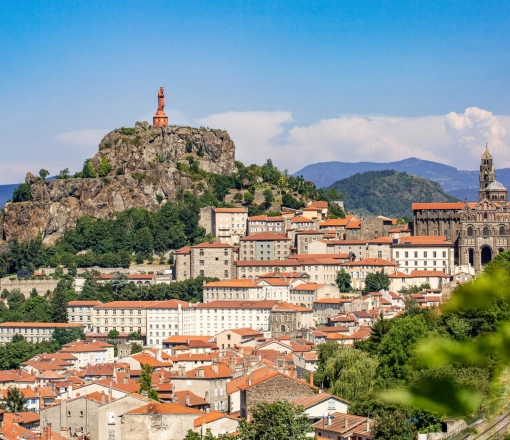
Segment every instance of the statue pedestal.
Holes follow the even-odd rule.
[[[168,117],[164,114],[162,115],[155,115],[153,118],[153,126],[156,127],[164,127],[168,126]]]

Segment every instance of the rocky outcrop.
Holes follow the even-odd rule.
[[[28,172],[26,181],[31,184],[32,202],[6,203],[2,223],[2,239],[7,241],[15,237],[25,241],[42,233],[45,244],[52,244],[68,229],[74,227],[79,217],[86,215],[103,219],[111,218],[115,212],[135,207],[141,207],[151,210],[158,210],[162,200],[175,200],[178,188],[191,189],[194,185],[190,178],[177,169],[177,165],[191,155],[205,171],[221,174],[231,174],[235,168],[235,146],[226,131],[173,126],[163,127],[150,127],[147,122],[137,122],[134,129],[117,129],[107,134],[99,144],[99,151],[91,160],[94,170],[101,171],[101,163],[111,165],[111,170],[101,178],[75,178],[44,181]],[[196,185],[204,191],[206,184]]]

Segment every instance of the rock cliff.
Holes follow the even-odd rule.
[[[111,218],[115,212],[135,207],[141,207],[151,210],[158,210],[162,199],[175,200],[179,188],[189,189],[193,186],[190,178],[177,169],[177,164],[192,155],[204,171],[221,174],[231,174],[235,169],[235,146],[226,131],[209,129],[172,126],[164,127],[150,127],[147,122],[137,122],[134,129],[121,128],[108,133],[99,144],[99,152],[90,160],[95,170],[99,170],[101,162],[109,164],[106,169],[111,168],[104,177],[90,178],[74,178],[45,181],[28,172],[26,182],[31,184],[32,202],[6,203],[1,227],[2,239],[8,241],[16,236],[23,241],[35,237],[42,232],[44,244],[53,244],[68,229],[74,227],[79,217],[86,215],[102,219]],[[207,187],[205,183],[197,186],[203,191]],[[200,191],[194,189],[198,196]]]

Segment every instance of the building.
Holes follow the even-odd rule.
[[[429,235],[434,236],[443,235],[454,244],[454,264],[458,266],[470,265],[478,271],[499,253],[509,249],[510,229],[510,210],[507,203],[507,190],[501,183],[497,182],[492,158],[487,147],[482,155],[479,176],[479,191],[478,202],[424,203],[413,203],[412,207],[414,215],[413,225],[414,235],[421,236]]]
[[[61,350],[61,352],[71,354],[76,357],[75,366],[77,368],[83,368],[89,365],[95,365],[114,362],[114,346],[111,344],[97,340],[87,341],[78,340],[64,345]]]
[[[239,240],[246,235],[248,213],[246,208],[218,208],[212,207],[213,217],[213,229],[215,237],[217,238],[219,242],[231,245],[239,243]]]
[[[173,335],[190,335],[194,334],[195,328],[195,309],[190,303],[183,301],[174,299],[166,301],[154,301],[146,308],[147,324],[146,342],[148,346],[153,347],[161,348],[164,340]]]
[[[269,332],[269,318],[272,308],[279,302],[274,300],[246,301],[241,300],[233,301],[212,301],[206,304],[196,304],[196,329],[194,334],[199,335],[215,335],[229,329],[247,327],[263,332]]]
[[[284,336],[296,336],[305,328],[309,328],[314,326],[314,314],[312,309],[296,305],[283,302],[280,302],[274,306],[269,315],[269,322],[271,334],[271,337],[276,338]]]
[[[224,350],[234,346],[249,345],[253,346],[258,343],[258,339],[263,338],[264,335],[263,332],[249,328],[240,328],[238,329],[232,329],[226,330],[217,334],[215,338],[218,346],[221,350]]]
[[[5,322],[0,324],[0,344],[4,344],[11,341],[13,336],[16,334],[22,335],[28,342],[38,342],[47,341],[51,339],[54,329],[59,328],[69,329],[72,328],[85,328],[85,324],[71,323],[50,323],[28,322]]]
[[[199,276],[223,279],[229,279],[234,277],[234,264],[235,258],[234,249],[231,245],[215,242],[208,242],[190,247],[190,257],[191,261],[190,266],[190,272],[191,278],[195,278]]]
[[[84,301],[72,301],[68,302],[67,308],[68,318],[68,322],[73,323],[78,323],[86,325],[85,332],[88,333],[93,331],[93,308],[102,302],[95,300],[86,300]]]
[[[308,254],[349,254],[352,259],[356,260],[368,258],[368,240],[322,240],[308,244]]]
[[[347,414],[350,405],[349,402],[332,394],[323,392],[309,396],[303,396],[298,398],[293,401],[293,404],[297,406],[303,406],[308,416],[309,422],[313,424],[321,420],[326,415],[330,415],[336,413]]]
[[[150,301],[115,301],[104,304],[100,304],[94,307],[94,333],[88,336],[92,336],[105,338],[111,330],[115,330],[119,333],[119,337],[126,338],[131,332],[139,332],[145,338],[147,325],[147,308],[154,302]]]
[[[323,238],[325,233],[324,231],[310,230],[304,230],[295,232],[295,238],[296,244],[297,254],[309,254],[309,245],[317,241],[321,241]]]
[[[391,247],[392,258],[399,264],[399,270],[404,273],[409,274],[414,271],[442,271],[447,274],[451,275],[454,267],[454,244],[446,239],[446,236],[409,236],[393,240]]]
[[[265,260],[284,260],[288,258],[290,254],[291,244],[291,240],[287,237],[283,235],[271,232],[261,232],[240,239],[239,260],[256,260],[260,261]]]
[[[343,266],[347,272],[351,275],[351,285],[354,290],[363,290],[365,287],[365,280],[367,275],[373,273],[381,271],[389,275],[396,272],[398,265],[398,263],[380,258],[366,258],[366,259],[358,261],[346,263]]]
[[[372,440],[372,434],[375,424],[374,420],[364,417],[336,412],[335,413],[327,415],[313,425],[317,438],[325,438],[339,440]]]
[[[303,283],[295,286],[290,289],[290,304],[301,305],[311,309],[315,300],[326,298],[340,298],[340,292],[337,285],[330,284]]]
[[[271,232],[281,234],[286,234],[286,225],[285,220],[282,216],[269,217],[265,215],[256,216],[248,217],[247,227],[248,231],[248,235],[251,235],[262,232]]]

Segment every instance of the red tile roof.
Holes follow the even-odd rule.
[[[229,418],[235,420],[236,420],[236,418],[221,412],[217,411],[212,411],[202,416],[195,419],[194,424],[195,428],[202,426],[204,424],[208,424],[221,419],[225,418]]]
[[[441,203],[434,202],[430,203],[412,203],[412,210],[461,210],[466,206],[466,202],[447,202]]]
[[[169,403],[159,403],[155,402],[140,407],[127,412],[122,416],[131,415],[150,415],[154,414],[165,415],[181,414],[188,415],[201,415],[205,414],[201,411],[181,405],[177,404]]]

